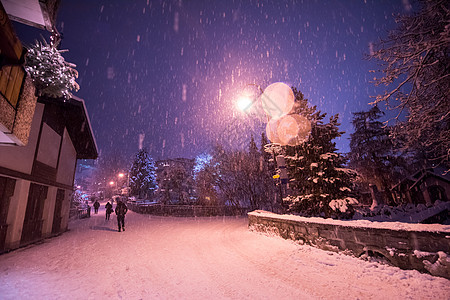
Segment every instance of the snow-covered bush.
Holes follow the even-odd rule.
[[[358,203],[358,202],[355,198],[349,197],[347,197],[343,199],[339,199],[331,200],[329,204],[329,205],[334,212],[336,212],[341,215],[341,218],[350,218],[353,216],[354,212],[353,205],[359,204]]]

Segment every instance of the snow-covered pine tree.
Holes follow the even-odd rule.
[[[285,146],[286,163],[290,180],[291,195],[283,199],[289,211],[307,216],[340,217],[345,217],[351,214],[350,205],[356,204],[357,200],[351,197],[352,180],[354,172],[344,167],[346,162],[345,157],[338,153],[333,139],[341,136],[343,132],[339,131],[338,115],[330,117],[329,123],[324,124],[323,120],[326,115],[307,105],[307,101],[300,92],[294,90],[296,97],[299,101],[296,112],[302,114],[312,121],[311,133],[307,141],[297,146]]]
[[[367,188],[369,184],[376,184],[379,190],[384,190],[386,204],[392,201],[391,193],[389,191],[392,185],[396,183],[404,170],[406,165],[402,156],[398,154],[394,147],[390,134],[390,128],[385,126],[379,119],[385,114],[376,106],[367,111],[357,112],[353,113],[353,118],[352,123],[356,132],[351,134],[350,149],[350,153],[348,153],[349,165],[352,169],[356,170],[361,177]]]
[[[134,195],[141,197],[139,198],[148,197],[156,188],[156,174],[154,161],[147,151],[145,149],[141,149],[136,155],[129,173],[130,175],[130,184],[131,194]]]
[[[64,57],[60,54],[68,50],[58,50],[55,44],[49,44],[44,41],[44,42],[35,41],[37,42],[29,48],[27,53],[25,69],[30,75],[40,95],[43,95],[54,98],[59,98],[63,97],[67,99],[73,96],[71,91],[79,91],[79,86],[75,81],[78,75],[74,64],[66,62]]]

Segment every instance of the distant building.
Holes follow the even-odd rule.
[[[179,158],[169,159],[156,161],[155,165],[156,167],[156,176],[158,185],[157,194],[160,201],[164,202],[168,202],[167,204],[189,204],[196,201],[195,196],[195,191],[193,181],[195,159]],[[175,170],[184,170],[186,176],[182,182],[169,182],[175,180],[176,180]],[[183,199],[181,203],[179,199]]]
[[[175,166],[181,166],[186,169],[187,173],[188,172],[192,177],[194,172],[195,159],[181,158],[173,158],[175,159],[171,159],[159,160],[155,162],[156,172],[157,174],[167,169],[168,168]]]
[[[84,102],[75,96],[70,99],[57,99],[42,97],[37,98],[34,85],[24,70],[24,50],[13,29],[9,17],[27,24],[52,30],[59,1],[51,0],[2,0],[0,7],[1,21],[0,46],[0,60],[1,64],[0,79],[0,252],[8,251],[65,231],[68,225],[70,201],[72,196],[77,159],[95,159],[98,155],[97,148]]]
[[[450,197],[450,173],[446,173],[445,168],[427,168],[419,171],[410,176],[405,178],[391,189],[393,195],[397,203],[407,202],[407,203],[431,205],[437,200],[444,201],[449,201]]]

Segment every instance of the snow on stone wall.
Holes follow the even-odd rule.
[[[394,222],[344,221],[316,218],[308,218],[289,215],[279,215],[263,211],[248,212],[249,228],[256,231],[275,234],[287,239],[297,241],[302,244],[308,244],[326,250],[337,252],[343,251],[344,253],[360,257],[372,256],[383,257],[395,266],[405,269],[414,269],[450,279],[450,226],[436,224],[410,224]]]

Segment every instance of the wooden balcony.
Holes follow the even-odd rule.
[[[0,145],[18,145],[22,146],[27,144],[33,116],[37,99],[35,95],[35,88],[29,77],[27,77],[23,66],[25,51],[20,41],[17,37],[6,12],[0,2]]]

